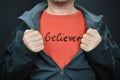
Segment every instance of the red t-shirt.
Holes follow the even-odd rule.
[[[50,57],[52,58],[59,67],[63,69],[71,60],[79,51],[80,50],[80,46],[82,35],[86,32],[86,28],[84,19],[83,15],[81,11],[77,11],[75,14],[67,15],[53,15],[46,12],[48,11],[43,11],[43,12],[40,19],[40,33],[42,34],[44,41],[44,45],[45,47],[43,51]]]

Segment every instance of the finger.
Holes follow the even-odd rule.
[[[83,44],[80,45],[81,49],[82,49],[87,52],[88,50],[89,52],[89,50],[88,46],[87,46]]]
[[[23,41],[27,44],[31,43],[32,42],[43,41],[43,40],[40,35],[36,35],[38,36],[28,37],[24,36],[23,39]]]
[[[84,38],[89,41],[92,41],[90,40],[94,37],[87,34],[84,34],[83,37]]]
[[[29,33],[33,32],[35,30],[31,29],[26,29],[28,30],[25,30],[24,34],[27,35]]]
[[[81,43],[86,45],[87,47],[89,45],[90,41],[84,38],[82,38],[81,41]]]
[[[96,30],[95,29],[91,29],[91,28],[87,30],[86,34],[87,34],[94,37],[95,33],[96,35]]]
[[[31,42],[31,45],[29,46],[33,46],[36,47],[42,45],[43,45],[43,40],[39,40],[41,41]]]
[[[37,47],[36,46],[36,50],[37,52],[43,50],[44,49],[44,45],[42,45]]]
[[[44,49],[44,45],[39,45],[41,46],[33,47],[31,49],[32,51],[37,52],[38,52]]]
[[[41,35],[39,31],[35,31],[31,32],[25,36],[27,36],[32,37],[37,35]]]
[[[38,41],[43,39],[41,35],[38,35],[31,37],[33,39],[30,41],[35,41],[33,42]]]

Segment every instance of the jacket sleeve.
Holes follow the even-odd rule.
[[[23,34],[25,30],[25,27],[28,26],[24,23],[20,25],[20,27],[15,30],[12,34],[8,41],[4,55],[0,60],[0,78],[3,80],[24,80],[28,75],[30,71],[33,60],[36,58],[36,54],[35,54],[31,51],[28,49],[27,48],[24,44],[22,40]]]
[[[92,66],[95,71],[97,76],[97,80],[120,80],[120,50],[116,43],[113,39],[110,33],[110,32],[107,27],[105,23],[101,22],[97,29],[100,34],[102,37],[102,41],[95,49],[91,51],[86,54],[89,62],[91,66]]]

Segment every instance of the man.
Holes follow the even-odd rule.
[[[111,80],[118,80],[120,79],[119,74],[120,76],[120,51],[118,47],[114,41],[113,40],[107,27],[103,21],[102,20],[103,16],[97,16],[89,12],[78,4],[74,4],[74,0],[48,0],[46,1],[41,3],[37,5],[30,11],[25,12],[22,16],[19,17],[20,20],[22,20],[22,24],[14,31],[9,40],[7,45],[5,54],[3,59],[0,60],[0,75],[3,80],[57,80]]]

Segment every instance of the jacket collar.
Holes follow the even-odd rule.
[[[26,11],[23,15],[18,18],[22,20],[30,27],[28,28],[31,28],[37,30],[39,29],[40,15],[41,15],[43,10],[48,6],[47,1],[45,1],[43,2],[38,4],[29,11]],[[75,3],[75,5],[74,5],[77,9],[82,11],[84,15],[86,23],[87,28],[91,28],[89,27],[93,28],[97,28],[98,23],[102,20],[103,16],[102,15],[98,16],[97,16],[92,13],[91,13],[86,9],[79,5],[80,4]]]

